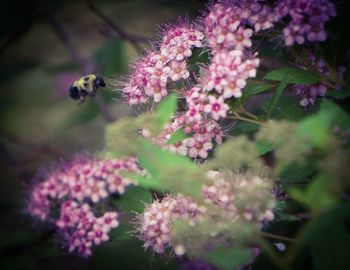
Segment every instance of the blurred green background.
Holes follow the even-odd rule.
[[[110,91],[113,87],[100,91],[100,95],[93,101],[89,100],[81,106],[69,98],[68,89],[72,82],[84,74],[92,72],[102,75],[112,85],[127,73],[129,62],[137,57],[138,51],[129,39],[136,41],[141,46],[149,47],[147,39],[156,37],[157,24],[174,21],[178,16],[191,16],[204,6],[204,1],[148,0],[125,0],[95,1],[92,7],[88,1],[32,0],[14,1],[2,1],[0,12],[0,79],[1,86],[0,166],[1,170],[0,223],[0,269],[166,269],[178,269],[178,263],[168,259],[163,260],[149,252],[144,252],[141,242],[123,234],[121,228],[113,237],[116,241],[112,244],[106,244],[96,248],[93,256],[87,260],[75,255],[68,254],[59,239],[52,233],[52,228],[44,224],[35,223],[26,213],[26,201],[33,177],[38,170],[62,158],[68,158],[81,151],[99,151],[103,145],[104,123],[122,116],[135,113],[127,106],[121,103],[118,93]],[[112,27],[99,16],[99,10],[114,22]]]

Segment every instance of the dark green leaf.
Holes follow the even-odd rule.
[[[110,234],[112,243],[113,242],[119,242],[131,239],[132,238],[132,234],[133,228],[130,226],[124,224],[120,224],[117,228],[113,229]]]
[[[333,206],[338,200],[338,196],[331,191],[331,179],[324,175],[320,175],[315,179],[308,185],[306,190],[303,191],[299,189],[293,188],[289,190],[290,195],[297,201],[305,205],[314,211],[318,212],[326,208]]]
[[[230,107],[233,111],[241,106],[243,106],[250,96],[258,94],[269,90],[272,86],[272,84],[270,84],[262,82],[248,81],[247,85],[244,89],[241,98],[232,100],[230,104]]]
[[[316,75],[308,71],[300,69],[289,67],[285,68],[284,68],[273,70],[265,75],[264,79],[279,81],[284,82],[287,84],[312,84],[316,83],[321,79]]]
[[[299,242],[303,246],[311,246],[312,262],[315,270],[326,270],[330,269],[335,270],[343,270],[346,265],[350,265],[350,258],[349,254],[350,238],[349,228],[350,216],[350,203],[345,203],[347,204],[339,205],[323,213],[308,226]]]
[[[262,155],[266,154],[266,153],[271,151],[276,148],[276,147],[277,146],[270,142],[262,140],[258,141],[256,141],[256,147],[258,155]]]
[[[235,125],[232,131],[232,135],[251,134],[259,130],[259,125],[257,124],[252,123],[248,122],[239,122],[239,123]]]
[[[252,256],[251,252],[247,249],[231,248],[232,249],[224,248],[219,248],[210,252],[205,255],[205,259],[212,264],[218,268],[224,270],[232,270],[239,266],[243,265],[248,262],[251,258]]]
[[[272,113],[275,109],[276,108],[280,97],[287,84],[287,82],[285,81],[281,81],[281,82],[278,86],[273,97],[268,109],[267,113],[267,117],[270,118]]]
[[[348,97],[350,97],[350,89],[344,89],[340,90],[328,90],[326,94],[328,96],[334,97],[338,99],[344,99]]]
[[[244,97],[248,97],[254,95],[264,92],[272,88],[272,84],[262,82],[258,82],[254,81],[250,80],[252,81],[248,81],[247,85],[244,89],[242,96],[242,98]]]
[[[113,199],[113,202],[117,207],[125,212],[142,212],[144,209],[144,204],[146,203],[150,203],[152,200],[152,196],[150,192],[146,189],[138,186],[130,186],[132,187],[128,187],[126,191],[121,197],[117,199]]]

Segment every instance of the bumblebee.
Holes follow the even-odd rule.
[[[75,100],[81,100],[79,104],[79,105],[83,103],[89,95],[91,98],[95,97],[98,88],[100,87],[104,87],[107,85],[106,84],[102,78],[97,76],[94,74],[90,74],[85,76],[84,76],[74,82],[70,88],[69,93],[70,93],[70,97]]]

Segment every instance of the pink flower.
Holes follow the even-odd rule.
[[[91,198],[91,199],[93,203],[97,203],[98,201],[107,197],[108,195],[108,193],[106,189],[106,183],[103,181],[98,181],[94,179],[89,179],[87,183],[86,196]]]
[[[256,75],[256,70],[259,64],[259,58],[243,59],[242,51],[238,50],[232,51],[223,51],[218,53],[213,57],[212,61],[207,70],[205,70],[205,77],[203,81],[204,87],[208,92],[215,89],[217,93],[222,94],[222,97],[225,99],[231,98],[233,96],[237,98],[242,95],[242,90],[246,85],[246,81],[247,79]]]
[[[187,65],[185,61],[180,61],[172,60],[169,64],[169,77],[170,77],[172,81],[177,81],[180,79],[187,79],[190,75],[188,70],[187,69]]]
[[[267,6],[263,6],[258,12],[250,17],[249,20],[250,23],[253,24],[255,32],[257,32],[271,28],[278,19],[278,17],[275,13],[271,8]]]
[[[253,34],[253,30],[249,29],[250,28],[246,29],[242,27],[239,27],[235,33],[234,39],[235,43],[235,49],[238,50],[243,50],[245,47],[250,48],[252,45],[251,37]]]
[[[207,104],[204,108],[204,112],[205,112],[211,115],[211,117],[215,120],[219,120],[220,117],[226,117],[227,113],[228,109],[229,111],[229,106],[225,103],[223,97],[221,96],[218,98],[213,97],[215,96],[209,96],[209,104]]]
[[[152,96],[154,100],[154,102],[160,102],[161,99],[167,95],[166,83],[165,85],[165,83],[155,79],[151,79],[147,84],[145,88],[145,92],[148,96]]]
[[[207,158],[208,154],[208,151],[212,149],[213,148],[213,144],[211,142],[207,141],[203,141],[194,139],[195,138],[191,138],[186,141],[186,142],[187,147],[189,148],[188,155],[192,158],[196,158],[198,157],[203,159]]]
[[[284,28],[283,32],[284,36],[285,44],[287,46],[291,46],[295,43],[299,44],[300,45],[304,43],[305,41],[304,34],[304,30],[298,25],[291,25],[288,27]]]

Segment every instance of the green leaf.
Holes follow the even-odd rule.
[[[338,99],[342,99],[342,100],[348,97],[350,97],[350,89],[342,89],[340,90],[328,90],[326,94],[327,96],[334,97]]]
[[[259,125],[254,123],[246,122],[238,122],[234,127],[232,131],[232,135],[239,135],[243,134],[247,135],[248,134],[252,134],[259,130]]]
[[[179,129],[171,135],[171,136],[167,142],[167,144],[172,144],[177,143],[186,139],[189,138],[189,135],[184,132],[183,128],[182,128],[180,129]]]
[[[264,140],[258,140],[260,141],[256,141],[256,148],[258,155],[263,155],[275,149],[276,147],[276,145],[268,141]]]
[[[251,81],[248,81],[247,85],[244,89],[242,96],[242,98],[244,97],[248,97],[254,95],[264,92],[272,88],[272,84],[262,82],[258,82],[250,80]]]
[[[146,177],[141,175],[129,173],[124,173],[126,174],[122,174],[122,175],[131,179],[132,179],[137,182],[138,185],[144,188],[160,190],[162,185],[159,179],[155,178],[156,177],[148,176]]]
[[[301,119],[304,118],[307,113],[300,105],[299,102],[296,97],[290,96],[280,96],[279,100],[277,102],[275,109],[271,114],[271,117],[275,119],[288,120],[296,121]],[[262,107],[265,112],[267,112],[269,108],[270,103],[267,99],[267,101],[263,103]]]
[[[294,183],[302,181],[309,180],[317,171],[318,167],[316,161],[314,160],[312,161],[308,160],[304,163],[300,164],[295,162],[288,165],[284,168],[283,169],[279,175],[280,178],[282,183],[287,182],[292,182]]]
[[[152,200],[152,196],[150,192],[146,189],[142,187],[136,186],[132,186],[127,188],[125,193],[119,198],[117,199],[113,199],[113,202],[117,207],[125,212],[139,212],[139,213],[143,211],[145,203],[150,203]]]
[[[178,192],[193,196],[199,196],[201,192],[201,183],[193,177],[199,173],[198,167],[189,158],[177,155],[168,151],[162,149],[146,140],[142,140],[140,149],[137,154],[142,167],[146,169],[150,173],[150,177],[152,180],[152,185],[156,185],[156,189]],[[141,180],[143,185],[147,185],[148,179],[137,179]]]
[[[131,226],[124,224],[120,224],[117,228],[113,229],[110,234],[112,243],[113,242],[119,242],[127,240],[130,240],[132,237],[132,233],[133,229]]]
[[[176,111],[177,107],[177,96],[175,93],[171,93],[173,94],[168,95],[164,100],[160,102],[158,106],[156,111],[158,120],[162,126],[168,123]]]
[[[272,70],[272,71],[265,75],[264,79],[279,81],[284,82],[287,84],[312,84],[317,83],[320,79],[320,77],[308,71],[300,69],[289,67],[285,68]]]
[[[292,198],[301,203],[305,205],[311,209],[315,212],[318,212],[326,208],[328,208],[336,204],[338,200],[338,196],[331,191],[331,183],[329,178],[325,175],[321,175],[314,179],[312,183],[308,185],[306,190],[303,191],[299,189],[293,188],[290,189],[289,192]]]
[[[231,270],[235,269],[239,266],[243,265],[248,262],[251,258],[252,256],[251,252],[247,249],[231,248],[230,249],[226,248],[219,248],[209,252],[205,255],[205,259],[216,267],[223,270]]]
[[[268,109],[267,113],[267,117],[270,118],[272,113],[275,109],[278,103],[278,101],[283,91],[287,85],[287,82],[285,81],[281,81],[281,82],[278,86],[273,97]]]
[[[272,88],[272,84],[261,82],[256,82],[251,80],[249,81],[248,81],[247,85],[244,89],[241,98],[232,100],[231,104],[230,105],[231,109],[234,110],[245,104],[245,103],[248,99],[250,96],[258,94],[266,91]]]
[[[332,128],[337,127],[343,130],[347,130],[350,126],[350,116],[340,108],[334,104],[328,101],[324,100],[321,104],[321,110],[316,114],[305,119],[299,123],[298,130],[298,135],[302,138],[306,138],[310,140],[314,145],[320,147],[324,147],[327,141],[332,135]]]
[[[350,258],[349,254],[350,238],[349,228],[350,216],[350,204],[348,201],[347,203],[340,205],[321,213],[306,229],[302,237],[298,240],[298,244],[302,247],[307,246],[311,247],[313,269],[320,270],[326,270],[330,269],[335,270],[343,270],[345,265],[350,265]]]

